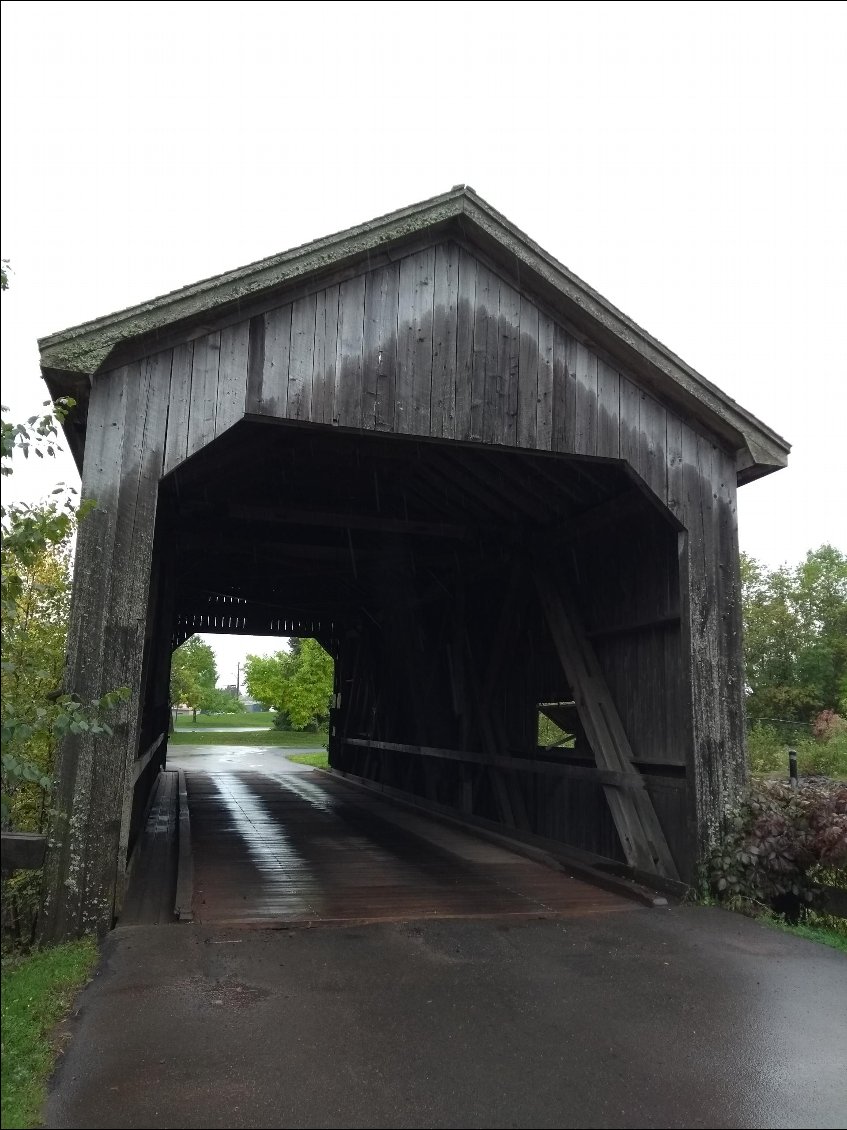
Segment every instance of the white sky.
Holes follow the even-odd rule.
[[[38,374],[36,338],[466,183],[640,324],[794,444],[789,469],[740,491],[740,544],[771,565],[795,561],[827,540],[847,550],[847,392],[844,335],[847,319],[847,10],[845,4],[540,4],[26,3],[2,4],[2,255],[13,263],[12,288],[3,296],[2,397],[16,418],[34,411],[47,394]],[[74,481],[73,463],[67,458],[41,475],[24,467],[6,485],[16,495],[37,499],[60,477]],[[235,662],[250,650],[275,650],[280,642],[213,638],[223,682],[235,681]]]

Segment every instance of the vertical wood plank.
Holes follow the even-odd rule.
[[[395,382],[397,363],[397,326],[399,291],[399,265],[395,263],[372,272],[366,279],[364,327],[363,424],[365,428],[386,431],[392,430],[394,419]]]
[[[362,274],[339,285],[339,309],[336,371],[337,377],[335,420],[341,426],[360,427],[362,416],[362,395],[365,293],[366,277]]]
[[[473,378],[474,326],[478,269],[477,259],[460,248],[457,321],[457,348],[455,410],[455,439],[467,440],[471,438],[471,399]]]
[[[186,459],[191,403],[191,387],[193,356],[193,341],[177,346],[173,351],[172,376],[169,394],[169,408],[163,473],[166,474],[173,470]]]
[[[640,405],[639,424],[639,436],[635,468],[644,481],[664,504],[667,500],[666,438],[667,422],[667,413],[664,407],[646,393],[642,393]]]
[[[536,447],[541,450],[551,450],[553,443],[553,374],[554,328],[553,320],[541,312],[539,316],[538,339],[538,384],[536,422]]]
[[[215,431],[216,436],[242,419],[246,408],[249,343],[249,322],[242,322],[226,328],[221,331]]]
[[[536,446],[536,423],[538,388],[538,308],[531,302],[522,296],[520,318],[519,397],[517,432],[517,446],[531,448]]]
[[[473,329],[473,358],[471,382],[470,415],[470,424],[469,439],[482,441],[485,421],[486,373],[488,358],[488,340],[490,325],[499,316],[499,282],[489,269],[480,264],[478,268]]]
[[[598,360],[595,354],[582,344],[578,342],[576,354],[576,399],[575,450],[579,455],[596,455],[598,406],[597,388],[598,372]]]
[[[520,387],[520,316],[521,302],[519,292],[505,283],[500,284],[499,349],[497,364],[505,385],[505,402],[503,406],[503,435],[502,442],[507,446],[515,446],[517,442]]]
[[[457,341],[458,323],[459,247],[451,242],[436,247],[435,269],[433,293],[433,358],[432,381],[432,436],[455,439]]]
[[[484,443],[501,445],[504,441],[505,421],[506,376],[499,365],[502,355],[500,329],[502,319],[501,306],[501,293],[509,288],[497,277],[492,275],[489,290],[489,306],[486,329],[484,362],[485,378],[484,404],[482,414],[482,434]]]
[[[568,425],[573,417],[573,403],[568,403],[569,392],[574,394],[571,400],[575,401],[575,390],[568,372],[567,359],[567,335],[557,323],[554,327],[553,375],[553,449],[559,452],[570,451],[568,444]]]
[[[192,455],[214,439],[217,404],[217,393],[221,336],[219,331],[197,339],[194,343],[191,388],[192,396],[189,423],[187,454]]]
[[[631,466],[635,467],[638,460],[638,450],[640,427],[640,413],[641,393],[639,388],[625,376],[621,375],[620,382],[620,457],[628,462]]]
[[[264,337],[263,366],[261,375],[260,390],[254,411],[279,418],[284,416],[286,411],[292,312],[291,305],[287,305],[264,314]]]
[[[316,315],[314,360],[312,380],[312,418],[314,422],[331,424],[334,420],[338,331],[339,286],[334,285],[316,295]]]
[[[286,417],[295,420],[312,420],[312,389],[316,328],[316,294],[311,294],[295,301],[291,309],[291,324],[290,353],[287,388]]]
[[[597,454],[602,457],[616,459],[620,457],[620,376],[618,372],[601,359],[598,363],[598,409]]]
[[[667,504],[671,511],[680,521],[684,521],[683,483],[682,421],[672,413],[668,413],[667,418],[666,440],[667,478],[666,488]]]

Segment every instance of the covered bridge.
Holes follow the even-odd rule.
[[[336,659],[329,750],[332,767],[383,790],[539,842],[551,842],[664,880],[690,881],[744,775],[744,723],[736,488],[787,464],[788,444],[579,280],[464,185],[440,197],[40,341],[42,369],[52,394],[77,399],[65,430],[94,509],[79,529],[66,686],[87,701],[121,685],[132,688],[112,736],[72,735],[59,753],[57,818],[48,851],[45,931],[55,937],[111,927],[121,903],[126,865],[166,744],[171,649],[196,631],[315,636]],[[573,741],[552,747],[539,743],[538,714],[551,718]]]

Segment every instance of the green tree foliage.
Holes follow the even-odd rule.
[[[293,729],[300,730],[325,726],[327,721],[333,686],[333,660],[314,639],[291,641],[292,651],[281,651],[270,657],[248,656],[245,666],[245,680],[249,695],[267,708],[273,707],[281,714],[287,716]]]
[[[212,648],[196,636],[192,636],[172,653],[170,684],[171,706],[185,705],[192,709],[195,717],[198,709],[217,709],[223,695],[229,700],[230,696],[216,688],[217,676],[216,662]]]
[[[70,551],[79,517],[72,491],[57,485],[50,502],[36,506],[19,503],[0,506],[2,577],[0,600],[2,604],[2,707],[2,821],[25,830],[43,830],[56,745],[63,733],[110,732],[103,715],[128,693],[123,689],[86,704],[61,686],[66,636],[70,583]],[[2,476],[13,474],[13,455],[48,457],[55,455],[59,424],[74,404],[66,399],[39,416],[33,416],[24,424],[2,419]]]
[[[742,555],[745,655],[748,715],[753,723],[776,720],[809,723],[822,711],[844,713],[847,706],[847,557],[830,545],[809,552],[803,562],[793,569],[786,566],[772,571],[746,555]]]

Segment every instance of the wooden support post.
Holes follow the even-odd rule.
[[[568,606],[548,572],[539,566],[535,571],[534,580],[554,642],[567,679],[572,689],[581,721],[599,768],[626,774],[641,783],[636,790],[618,788],[616,784],[604,784],[606,795],[627,861],[631,866],[672,879],[678,878],[677,870],[650,797],[635,766],[629,741],[593,649],[574,611]]]
[[[132,790],[141,729],[141,681],[148,608],[148,593],[159,479],[161,475],[170,377],[170,354],[165,354],[95,377],[88,415],[83,498],[95,500],[95,507],[81,524],[78,538],[64,688],[87,702],[125,686],[130,696],[108,719],[114,734],[76,734],[64,739],[57,758],[57,791],[45,865],[45,902],[39,930],[45,940],[58,941],[91,932],[105,933],[113,924],[119,873],[126,867],[123,827],[127,790]]]

